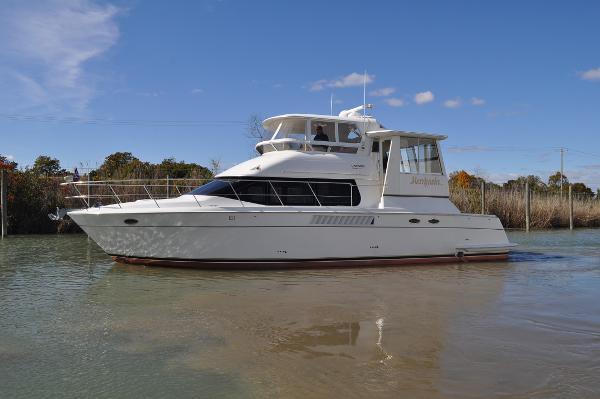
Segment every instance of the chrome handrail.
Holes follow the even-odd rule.
[[[108,198],[114,198],[118,206],[122,209],[123,197],[140,197],[151,200],[160,208],[157,200],[169,198],[169,191],[165,196],[154,194],[150,190],[158,188],[175,189],[179,195],[185,195],[197,188],[198,184],[171,184],[177,181],[182,183],[211,181],[216,179],[129,179],[125,180],[82,181],[61,183],[61,186],[71,187],[77,195],[65,196],[65,199],[81,199],[87,209],[92,207],[92,199],[102,200]],[[276,197],[280,205],[286,207],[282,198],[305,197],[312,196],[319,207],[325,206],[322,202],[322,198],[349,198],[345,195],[317,195],[312,185],[325,184],[344,185],[349,187],[349,193],[350,207],[353,203],[353,189],[356,185],[349,182],[343,182],[275,179],[261,179],[229,178],[225,177],[217,180],[226,181],[242,207],[246,206],[243,197],[257,194],[250,194],[238,193],[232,183],[236,181],[253,182],[267,182],[273,194],[264,194]],[[300,183],[308,185],[311,194],[279,194],[272,183]],[[117,193],[116,189],[124,188],[141,188],[144,193],[132,192]],[[109,194],[93,193],[92,189],[107,188],[110,192]],[[167,180],[169,184],[145,184],[149,180],[156,181]],[[88,195],[84,194],[78,189],[83,186],[88,188]],[[198,206],[202,207],[195,194],[191,194]],[[187,189],[188,193],[182,193],[181,188]]]

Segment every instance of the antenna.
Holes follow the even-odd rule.
[[[333,93],[331,93],[330,98],[330,115],[333,116]]]
[[[367,72],[366,68],[364,72],[363,89],[363,117],[366,116],[366,94],[367,76]]]

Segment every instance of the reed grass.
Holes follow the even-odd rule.
[[[548,192],[532,192],[530,204],[531,210],[530,217],[531,229],[541,229],[569,227],[569,203],[566,193],[561,200],[560,193]],[[486,192],[486,208],[485,213],[498,216],[505,228],[525,228],[525,196],[524,191],[514,190],[491,189]],[[600,227],[600,200],[596,199],[591,196],[574,194],[573,204],[574,227]],[[467,189],[453,188],[450,192],[450,199],[458,207],[461,212],[468,213],[481,213],[481,190],[471,188]]]

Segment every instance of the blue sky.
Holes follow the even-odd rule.
[[[373,113],[386,127],[446,134],[445,155],[448,170],[465,169],[499,182],[521,174],[537,174],[545,178],[560,166],[558,147],[566,147],[565,172],[571,180],[583,181],[597,189],[600,182],[600,3],[587,1],[554,2],[540,1],[464,2],[458,1],[372,2],[199,1],[8,1],[4,1],[0,14],[0,151],[23,165],[31,164],[37,155],[44,154],[59,158],[67,169],[85,162],[94,166],[114,151],[130,151],[143,160],[156,162],[166,157],[204,164],[218,157],[226,167],[252,156],[252,143],[245,135],[243,122],[252,114],[267,116],[284,113],[329,113],[329,97],[333,92],[336,112],[362,103],[361,79],[354,78],[366,69],[370,77],[368,102],[376,104]]]

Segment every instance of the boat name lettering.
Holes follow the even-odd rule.
[[[410,184],[415,184],[429,186],[440,186],[441,184],[439,178],[433,178],[419,177],[413,176],[410,182]]]

